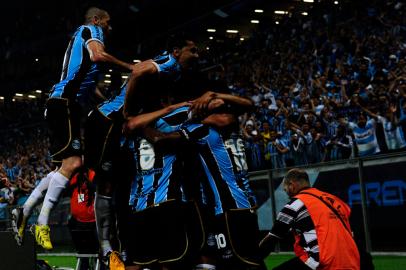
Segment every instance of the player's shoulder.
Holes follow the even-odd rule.
[[[160,54],[156,56],[152,59],[155,63],[160,64],[166,63],[175,60],[171,53],[167,52],[169,51],[165,51]]]
[[[84,29],[88,29],[92,31],[100,31],[101,33],[102,29],[100,26],[92,24],[85,24],[80,26],[79,27],[79,28]]]
[[[85,33],[85,36],[90,36],[90,38],[94,39],[98,39],[101,41],[103,41],[103,31],[101,27],[96,25],[91,24],[87,24],[79,27],[77,32]],[[83,34],[82,35],[83,37]]]

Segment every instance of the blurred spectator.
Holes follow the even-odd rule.
[[[375,154],[380,152],[380,150],[377,139],[376,134],[376,122],[373,118],[368,120],[366,114],[360,114],[357,122],[349,122],[348,125],[350,129],[352,129],[355,139],[356,145],[358,152],[359,156],[362,157],[369,155]]]
[[[330,140],[326,142],[326,156],[325,160],[328,161],[338,160],[343,159],[348,159],[353,156],[353,142],[352,137],[346,134],[346,132],[345,127],[341,126],[340,125],[337,129],[337,135],[332,137],[331,138]]]
[[[270,133],[270,139],[267,145],[265,152],[265,157],[266,161],[270,164],[270,168],[275,169],[283,168],[286,166],[285,161],[285,155],[288,151],[289,153],[289,148],[287,146],[284,141],[277,138],[277,133],[274,129]]]

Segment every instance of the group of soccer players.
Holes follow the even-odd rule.
[[[35,229],[36,242],[46,249],[52,249],[48,220],[49,214],[72,176],[82,166],[93,169],[97,186],[95,200],[96,223],[101,253],[108,260],[110,269],[234,269],[264,269],[258,250],[259,239],[254,197],[248,183],[243,141],[239,136],[238,116],[252,109],[253,104],[250,100],[211,89],[199,97],[170,105],[169,86],[180,80],[198,58],[198,49],[193,41],[184,37],[169,43],[169,50],[155,58],[133,65],[119,60],[104,51],[104,37],[110,30],[108,12],[97,8],[90,8],[86,14],[86,24],[79,27],[73,36],[65,54],[61,81],[54,85],[46,105],[46,116],[51,134],[51,152],[53,160],[58,163],[58,169],[48,174],[33,191],[23,208],[13,210],[13,226],[18,243],[22,242],[28,219],[34,206],[44,197],[44,202]],[[99,104],[93,104],[99,62],[109,62],[131,71],[131,75],[121,88],[117,95]],[[111,236],[116,233],[121,245],[117,247],[111,243]],[[126,251],[125,266],[119,251]],[[192,85],[190,91],[195,92]]]

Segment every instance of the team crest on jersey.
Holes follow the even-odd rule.
[[[207,239],[207,245],[211,247],[215,247],[216,245],[216,240],[214,234],[210,233],[209,232]]]
[[[78,150],[80,149],[81,145],[79,140],[75,139],[76,140],[73,140],[71,144],[73,149]]]
[[[148,142],[147,140],[143,139],[140,142],[139,151],[140,159],[139,157],[140,162],[140,166],[142,170],[149,170],[153,168],[155,163],[155,154],[154,150],[153,145]]]
[[[103,163],[102,166],[101,166],[104,171],[109,171],[112,167],[112,163],[109,161],[107,161]]]

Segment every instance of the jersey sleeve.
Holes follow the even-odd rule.
[[[84,38],[86,48],[91,41],[96,41],[100,43],[104,46],[104,36],[101,27],[93,25],[86,25],[84,27],[83,25],[82,35],[83,40]]]
[[[205,125],[201,124],[185,124],[184,126],[183,124],[180,130],[181,134],[186,140],[191,141],[196,141],[205,137],[209,135],[209,127]]]
[[[180,77],[181,67],[180,65],[174,57],[169,53],[163,53],[165,54],[160,55],[153,59],[153,63],[156,67],[160,75],[175,81],[179,79]]]
[[[377,118],[377,123],[379,123],[384,124],[385,122],[385,118],[381,116],[378,115]]]
[[[373,118],[369,119],[367,122],[367,126],[368,124],[373,127],[376,125],[376,120]]]
[[[357,126],[358,125],[353,122],[348,122],[348,127],[351,129],[355,129]]]
[[[286,204],[278,214],[275,222],[271,231],[271,233],[275,236],[279,238],[283,238],[287,236],[289,233],[291,229],[293,224],[297,218],[299,213],[303,210],[304,206],[303,202],[298,199],[293,199],[287,204]]]

